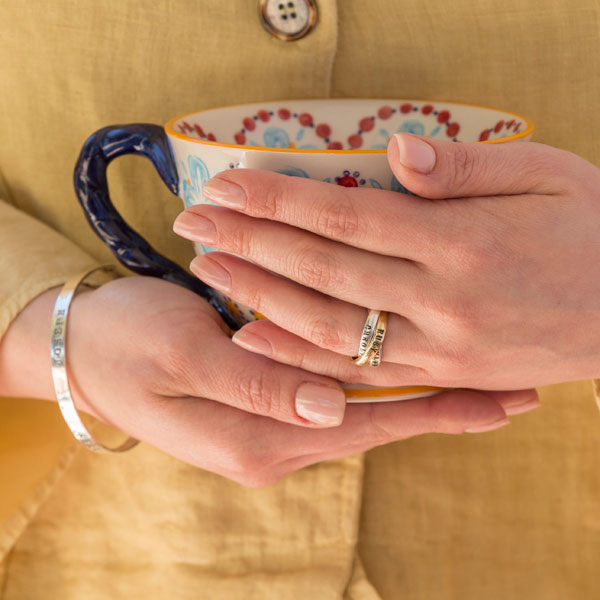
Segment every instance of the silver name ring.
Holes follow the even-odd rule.
[[[363,366],[368,363],[374,367],[380,366],[381,358],[381,351],[387,325],[388,313],[384,311],[369,310],[369,311],[361,337],[361,342],[359,348],[358,355],[352,358],[353,362],[358,366]]]

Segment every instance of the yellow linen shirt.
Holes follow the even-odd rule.
[[[55,405],[37,400],[0,399],[0,555],[0,599],[5,600],[141,598],[348,599],[554,599],[599,597],[597,570],[600,529],[600,417],[593,402],[599,393],[591,380],[540,388],[543,409],[513,419],[512,426],[489,434],[466,436],[427,435],[382,447],[363,455],[313,465],[266,489],[249,489],[181,462],[145,444],[122,456],[99,456],[77,448]],[[0,2],[0,59],[0,337],[27,302],[87,267],[110,262],[127,274],[89,227],[72,191],[72,169],[82,143],[91,132],[110,123],[165,122],[174,115],[223,105],[290,98],[381,97],[437,99],[501,107],[529,116],[536,125],[535,140],[571,151],[600,166],[600,5],[598,0],[454,0],[317,0],[319,19],[313,31],[301,40],[284,43],[262,28],[255,0],[75,0]],[[184,205],[166,191],[148,161],[124,156],[109,169],[112,199],[124,218],[157,249],[187,269],[194,253],[191,244],[172,233],[171,224]]]

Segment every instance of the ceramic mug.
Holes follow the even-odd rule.
[[[167,187],[182,199],[186,208],[199,203],[211,203],[202,193],[204,183],[212,176],[227,169],[246,168],[270,170],[292,176],[318,179],[335,185],[378,188],[410,194],[393,175],[386,158],[387,141],[395,132],[408,132],[433,138],[458,142],[494,143],[530,140],[534,127],[526,117],[505,110],[441,101],[383,99],[320,99],[276,101],[216,108],[174,117],[163,127],[151,124],[116,125],[100,129],[87,140],[78,159],[74,174],[75,190],[90,225],[122,264],[137,274],[157,277],[183,286],[199,294],[213,306],[233,331],[250,321],[264,316],[213,289],[152,248],[147,241],[127,225],[110,201],[105,171],[112,160],[124,154],[141,154],[150,159]],[[349,402],[408,399],[431,395],[442,390],[430,386],[385,388],[354,384],[343,384]],[[216,250],[195,242],[196,255]]]

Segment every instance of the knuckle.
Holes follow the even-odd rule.
[[[377,446],[394,441],[400,437],[391,430],[386,427],[385,420],[381,418],[381,411],[375,403],[370,403],[368,411],[368,440],[371,445]]]
[[[478,157],[477,153],[472,151],[469,147],[463,144],[456,144],[456,148],[453,149],[453,160],[449,161],[449,169],[448,180],[449,188],[452,192],[457,193],[471,182],[478,171]]]
[[[464,403],[457,402],[458,397],[446,394],[426,398],[426,418],[431,432],[450,434],[462,434],[464,429],[461,424],[465,422],[461,417],[464,412]],[[449,418],[450,413],[453,417]]]
[[[447,252],[446,266],[450,262],[450,269],[455,273],[467,278],[481,277],[497,266],[504,254],[504,250],[492,232],[468,232],[459,239],[448,240],[444,246]]]
[[[460,293],[456,292],[424,297],[421,301],[425,311],[432,320],[442,323],[444,328],[448,330],[452,336],[460,342],[472,341],[479,331],[481,320],[481,304],[479,300],[465,290],[464,286],[458,286]]]
[[[273,217],[277,215],[280,207],[280,197],[282,193],[281,186],[276,185],[272,182],[269,183],[263,182],[259,189],[255,190],[250,194],[249,201],[252,206],[252,213],[268,218]]]
[[[197,371],[197,367],[190,358],[191,354],[185,350],[187,344],[186,340],[180,340],[175,336],[165,339],[165,344],[161,349],[160,353],[161,359],[160,363],[161,367],[161,389],[165,391],[184,390],[193,390],[197,387],[194,375]]]
[[[256,311],[263,314],[267,312],[264,299],[262,286],[248,285],[243,291],[243,294],[235,294],[239,296],[239,301]],[[242,292],[238,287],[237,292]],[[238,300],[236,296],[234,299]]]
[[[437,376],[452,385],[458,386],[469,379],[469,376],[475,373],[481,375],[481,352],[475,348],[474,344],[455,343],[451,344],[449,343],[439,350],[436,360],[437,364]]]
[[[242,409],[252,413],[268,416],[274,416],[279,414],[280,410],[280,393],[279,384],[277,378],[268,378],[266,374],[259,370],[239,373],[235,382],[234,394]]]
[[[337,351],[343,350],[347,348],[346,340],[342,336],[340,332],[340,326],[338,322],[330,317],[326,316],[306,321],[306,338],[313,343],[321,348]]]
[[[331,257],[319,250],[303,247],[295,255],[292,259],[291,271],[300,282],[309,287],[321,290],[340,286],[344,283],[344,279],[339,268],[336,267]]]
[[[317,231],[330,238],[342,241],[351,241],[355,240],[360,229],[360,220],[358,215],[353,206],[344,202],[335,202],[318,208],[316,215],[316,225]]]
[[[228,233],[221,233],[221,240],[222,246],[232,253],[244,256],[250,256],[252,248],[251,236],[250,232],[241,228],[237,228],[236,230]]]
[[[524,176],[530,181],[535,184],[536,189],[541,193],[547,193],[552,194],[561,190],[561,187],[566,185],[568,190],[572,190],[573,183],[579,180],[573,177],[573,163],[568,160],[568,153],[557,148],[534,142],[527,142],[527,159],[524,163],[523,167],[525,171]]]

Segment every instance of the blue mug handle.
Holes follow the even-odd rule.
[[[140,123],[136,124],[108,126],[97,131],[86,140],[75,166],[74,183],[76,194],[91,227],[110,249],[119,262],[139,275],[156,277],[182,286],[196,293],[209,302],[218,312],[230,329],[237,330],[244,324],[236,321],[222,305],[214,290],[170,260],[159,253],[141,236],[128,225],[113,205],[109,195],[106,173],[109,163],[117,157],[127,154],[140,154],[150,159],[164,183],[173,194],[178,195],[179,179],[174,158],[164,129],[158,125]]]

